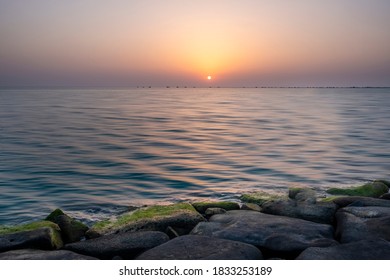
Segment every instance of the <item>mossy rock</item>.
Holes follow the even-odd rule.
[[[74,219],[66,214],[60,209],[56,209],[48,215],[45,220],[51,221],[56,224],[60,227],[62,236],[65,243],[68,243],[80,241],[84,237],[85,233],[89,228],[81,222]]]
[[[61,235],[60,229],[58,225],[49,221],[39,221],[26,224],[8,227],[0,227],[0,251],[5,251],[10,250],[31,248],[48,250],[49,249],[60,249],[63,245],[63,241]]]
[[[379,182],[384,184],[388,187],[390,188],[390,181],[381,179],[378,179],[373,181],[375,184],[375,182]]]
[[[240,209],[240,208],[239,204],[234,202],[220,201],[206,201],[202,202],[193,202],[192,205],[199,213],[204,214],[208,208],[219,208],[223,209],[227,211]]]
[[[377,198],[378,197],[379,197],[383,194],[388,192],[389,188],[387,185],[379,181],[374,181],[360,186],[349,188],[332,188],[328,190],[327,189],[327,193],[334,195],[360,196],[373,197]]]
[[[250,203],[254,203],[260,206],[264,203],[268,201],[273,201],[281,199],[286,199],[288,198],[284,195],[277,194],[273,193],[263,192],[265,191],[261,191],[257,192],[244,194],[241,195],[240,200],[244,202]]]
[[[91,229],[87,231],[87,237],[92,238],[107,234],[121,232],[154,230],[159,231],[165,231],[168,227],[184,229],[187,234],[198,222],[205,221],[202,215],[200,215],[190,203],[178,203],[177,204],[167,205],[159,205],[142,208],[121,215],[113,219],[104,220],[93,225]]]
[[[48,221],[36,221],[38,222],[33,222],[31,223],[13,226],[7,227],[9,226],[4,226],[0,227],[0,235],[8,234],[13,233],[27,231],[29,231],[45,227],[53,228],[55,230],[60,231],[60,229],[58,225],[52,222]]]

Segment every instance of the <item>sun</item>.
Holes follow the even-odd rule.
[[[212,78],[212,76],[208,75],[207,78],[209,80],[213,79]]]

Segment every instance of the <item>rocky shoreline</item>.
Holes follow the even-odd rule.
[[[89,228],[85,225],[69,216],[59,209],[54,210],[45,220],[11,227],[0,226],[0,260],[32,259],[43,260],[84,260],[101,259],[105,260],[136,259],[140,260],[219,259],[263,259],[336,260],[340,259],[353,260],[383,259],[390,260],[390,182],[385,180],[375,180],[364,185],[347,189],[331,189],[327,191],[331,196],[320,198],[311,188],[290,188],[287,195],[276,195],[265,192],[242,194],[240,203],[219,201],[189,202],[162,206],[156,205],[134,209],[109,220],[100,221]]]

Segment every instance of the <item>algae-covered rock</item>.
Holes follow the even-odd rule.
[[[68,243],[80,241],[84,237],[88,227],[81,222],[74,219],[66,214],[60,209],[56,209],[46,217],[46,220],[56,223],[60,227],[62,236],[65,243]]]
[[[111,233],[134,231],[161,231],[165,232],[169,226],[181,232],[187,233],[200,222],[205,220],[203,216],[197,212],[191,204],[187,203],[176,203],[178,204],[166,205],[159,205],[141,208],[131,212],[125,213],[113,219],[101,221],[92,226],[92,228],[86,232],[87,237],[92,238]]]
[[[289,190],[288,197],[295,200],[314,204],[315,202],[316,204],[316,194],[315,190],[308,188],[289,188]]]
[[[204,214],[208,208],[219,208],[223,209],[227,211],[234,210],[238,210],[240,207],[238,203],[225,201],[206,201],[202,202],[193,202],[192,205],[199,213]]]
[[[286,199],[287,197],[283,195],[272,193],[270,193],[262,191],[257,191],[259,192],[256,192],[244,194],[241,195],[240,200],[244,202],[253,203],[257,204],[260,206],[264,203],[268,201],[274,201],[280,199]]]
[[[60,228],[55,224],[49,221],[40,221],[27,224],[10,227],[0,227],[0,252],[11,250],[32,248],[33,249],[58,249],[62,247],[63,243],[60,232]]]
[[[339,195],[358,196],[375,197],[379,197],[384,194],[388,192],[389,188],[386,184],[381,181],[374,181],[360,186],[349,188],[331,188],[326,192],[333,195]]]

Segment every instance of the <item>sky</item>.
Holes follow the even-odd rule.
[[[211,0],[133,0],[33,0],[0,0],[0,87],[59,86],[98,86],[107,87],[142,86],[390,86],[390,0],[329,0],[325,1],[309,0],[284,1],[278,0]]]

